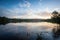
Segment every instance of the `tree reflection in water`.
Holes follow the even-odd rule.
[[[60,24],[58,24],[53,30],[53,36],[54,40],[60,40]]]

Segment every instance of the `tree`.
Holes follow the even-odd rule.
[[[60,14],[56,11],[55,10],[52,14],[52,17],[51,17],[54,22],[60,23]]]
[[[55,10],[52,14],[52,19],[53,19],[57,18],[58,14],[57,10],[56,12]]]

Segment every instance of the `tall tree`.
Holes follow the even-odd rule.
[[[56,23],[60,23],[60,14],[56,11],[55,10],[52,14],[52,17],[51,17],[53,21],[58,22]]]
[[[55,19],[58,17],[58,12],[56,11],[55,10],[52,14],[52,18]]]

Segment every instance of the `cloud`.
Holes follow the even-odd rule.
[[[59,12],[60,12],[60,8],[54,8],[54,10],[58,11]]]
[[[31,3],[27,1],[23,2],[25,3],[19,3],[13,7],[9,9],[7,8],[8,9],[2,8],[2,12],[1,10],[0,14],[1,12],[0,16],[5,16],[11,18],[38,18],[36,19],[40,18],[44,18],[49,16],[49,14],[45,13],[40,13],[40,8],[39,10],[35,10],[31,8]],[[44,9],[47,11],[50,9],[48,8]]]
[[[58,11],[59,13],[60,9],[60,8],[51,8],[47,7],[43,10],[49,13],[52,13],[54,11]]]
[[[59,7],[57,7],[51,8],[47,7],[46,6],[45,11],[49,12],[58,11],[59,13],[60,9]]]
[[[31,5],[31,3],[27,1],[23,2],[25,3],[19,3],[19,6],[22,7],[30,7]]]
[[[38,0],[41,2],[43,0]]]
[[[26,6],[23,7],[27,7],[26,9],[20,8],[18,4],[13,7],[9,9],[10,8],[0,8],[0,16],[5,16],[10,18],[19,17],[27,15],[30,15],[32,13],[32,9],[30,8],[29,7],[30,7],[30,3],[28,2],[27,1],[24,5]]]
[[[42,0],[39,0],[39,4],[41,7],[42,3]]]
[[[0,8],[0,16],[9,16],[7,14],[10,12],[5,8]]]
[[[26,18],[31,18],[29,19],[34,18],[32,19],[36,18],[37,19],[42,18],[46,19],[44,18],[49,18],[50,14],[49,16],[49,13],[45,12],[41,12],[37,10],[38,11],[33,11],[33,9],[29,8],[30,9],[23,10],[18,7],[16,7],[12,9],[4,9],[0,12],[2,13],[4,13],[0,15],[5,16],[11,18],[21,18],[25,19]]]

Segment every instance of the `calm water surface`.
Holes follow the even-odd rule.
[[[3,38],[7,39],[8,37],[12,38],[10,37],[15,37],[16,36],[18,38],[28,38],[28,40],[36,40],[38,34],[39,35],[44,38],[42,39],[45,40],[54,40],[53,37],[52,29],[56,27],[58,25],[56,24],[44,22],[23,22],[21,23],[9,23],[5,25],[0,25],[0,38],[3,39]],[[59,40],[58,38],[57,40]]]

